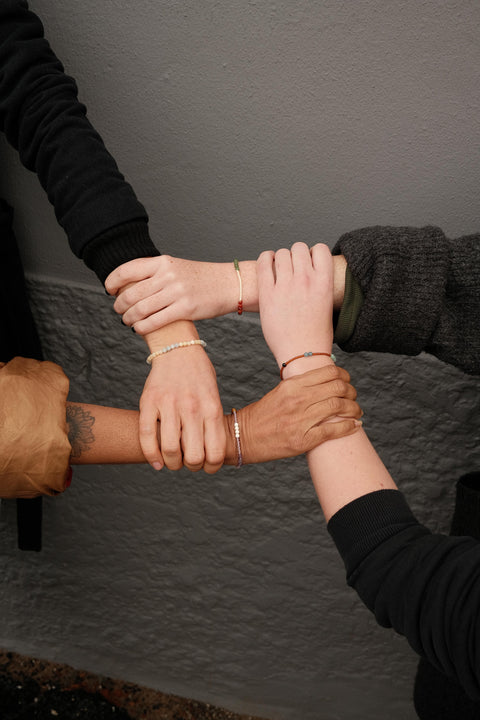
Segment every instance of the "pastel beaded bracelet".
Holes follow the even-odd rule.
[[[205,348],[207,344],[205,341],[198,339],[191,339],[193,340],[179,342],[166,346],[157,351],[154,352],[149,355],[146,360],[147,364],[151,365],[153,359],[159,356],[167,353],[173,350],[189,346],[199,345]]]

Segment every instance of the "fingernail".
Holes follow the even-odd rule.
[[[355,418],[354,423],[357,427],[359,427],[363,426],[363,421],[357,420]]]
[[[153,468],[158,471],[161,470],[162,466],[158,461],[156,463],[155,461],[152,465]]]

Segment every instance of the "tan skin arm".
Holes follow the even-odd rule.
[[[355,400],[357,392],[349,382],[350,377],[344,369],[330,366],[281,382],[258,401],[238,410],[241,447],[244,464],[268,461],[302,454],[328,440],[352,434],[358,429],[362,412]],[[67,430],[72,449],[71,464],[134,464],[146,462],[139,440],[139,413],[135,411],[80,403],[66,402]],[[236,465],[238,458],[233,426],[233,418],[231,414],[222,416],[227,440],[225,464]],[[326,422],[334,416],[340,417],[340,422]]]

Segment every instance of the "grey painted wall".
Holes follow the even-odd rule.
[[[480,9],[476,1],[360,0],[353,2],[306,0],[227,1],[205,0],[147,0],[98,2],[94,0],[34,0],[32,6],[42,17],[53,46],[77,81],[91,118],[149,212],[153,236],[162,250],[189,258],[227,260],[233,256],[256,257],[261,250],[301,240],[333,242],[342,232],[368,224],[437,224],[453,235],[477,230],[480,155],[478,74]],[[18,209],[28,271],[95,282],[95,278],[70,256],[36,179],[19,168],[15,155],[1,145],[2,167],[1,191]]]
[[[188,257],[223,260],[255,257],[262,249],[291,244],[295,240],[334,242],[340,233],[365,224],[439,224],[451,235],[477,230],[479,174],[478,3],[469,2],[217,2],[36,0],[31,5],[43,17],[51,43],[79,84],[92,120],[150,213],[152,233],[162,250]],[[0,589],[0,645],[279,720],[379,719],[408,720],[414,717],[410,699],[415,660],[404,640],[378,627],[345,584],[342,567],[327,533],[302,459],[236,471],[229,468],[214,476],[149,472],[148,468],[86,468],[76,471],[73,487],[62,497],[45,503],[45,550],[37,556],[15,550],[14,502],[0,504],[0,561],[5,580]],[[36,178],[23,169],[2,137],[0,193],[16,207],[16,226],[47,357],[62,364],[72,379],[72,398],[135,408],[146,373],[144,344],[121,327],[93,276],[71,254]],[[359,388],[368,431],[421,520],[436,530],[448,530],[455,478],[479,463],[479,382],[427,357],[412,359],[338,353]],[[225,409],[254,400],[278,379],[255,318],[233,316],[201,325],[217,370]]]

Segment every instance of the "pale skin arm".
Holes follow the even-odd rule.
[[[314,371],[280,384],[258,401],[238,410],[237,415],[241,430],[243,463],[263,462],[302,454],[322,442],[357,430],[362,412],[355,400],[357,393],[350,383],[348,373],[343,369],[333,367]],[[71,464],[100,464],[145,463],[146,459],[141,446],[139,431],[139,412],[135,411],[88,404],[67,402],[66,411],[68,437],[72,447]],[[233,417],[229,414],[221,417],[226,439],[225,464],[232,465],[237,463],[238,458],[233,426]],[[338,423],[327,422],[334,412],[342,418]]]
[[[140,436],[143,452],[152,466],[158,470],[165,464],[171,469],[179,469],[183,464],[193,471],[203,467],[206,472],[216,472],[221,466],[225,449],[225,437],[221,422],[221,408],[214,369],[203,349],[197,346],[164,355],[154,360],[140,403]],[[169,344],[199,337],[192,320],[209,318],[235,311],[238,305],[239,284],[233,263],[207,263],[184,260],[164,255],[156,258],[139,258],[117,268],[107,279],[105,285],[108,292],[116,297],[114,309],[123,315],[123,322],[133,327],[137,333],[144,335],[150,351],[154,352]],[[258,311],[257,262],[240,262],[244,311]],[[346,263],[344,257],[335,257],[334,261],[335,275],[335,303],[340,308],[343,299]],[[160,420],[160,438],[157,432],[157,420]]]
[[[140,440],[143,452],[151,465],[158,470],[165,464],[169,469],[176,470],[184,466],[193,471],[203,468],[208,473],[215,473],[223,464],[226,439],[222,419],[223,413],[217,386],[215,370],[204,349],[198,345],[178,349],[154,358],[140,401]],[[180,320],[148,334],[145,338],[151,353],[168,345],[199,338],[193,322]]]
[[[223,465],[226,440],[222,418],[223,414],[213,365],[202,347],[197,345],[179,349],[162,355],[152,360],[152,366],[140,400],[140,441],[143,453],[153,468],[159,471],[165,464],[169,469],[178,470],[184,465],[193,472],[202,468],[208,473],[215,473]],[[175,343],[199,339],[194,323],[186,319],[178,319],[163,326],[153,327],[143,334],[150,354]],[[117,297],[116,303],[126,293],[134,289],[128,275],[129,262],[118,267],[109,277],[106,287],[107,291]],[[153,259],[141,258],[139,263]]]
[[[124,323],[134,328],[137,333],[143,335],[180,319],[197,320],[212,318],[237,311],[239,296],[239,284],[233,263],[215,263],[194,261],[163,255],[155,258],[140,258],[124,264],[109,275],[105,285],[108,292],[117,296],[114,306],[115,311],[121,315]],[[239,264],[242,282],[243,310],[249,312],[259,312],[258,296],[257,261],[241,261]],[[343,256],[335,256],[333,260],[334,276],[334,309],[339,310],[344,298],[346,261]],[[131,285],[119,294],[119,288],[127,284]]]
[[[333,335],[332,320],[334,272],[330,252],[325,245],[317,245],[310,252],[306,245],[297,242],[290,251],[284,249],[276,253],[262,253],[258,262],[259,293],[260,313],[264,335],[279,365],[286,359],[296,356],[305,350],[330,352]],[[325,443],[309,451],[307,456],[311,475],[321,506],[327,521],[339,510],[347,504],[364,495],[380,489],[396,489],[396,485],[371,444],[364,430],[360,430],[354,434]],[[319,367],[332,364],[330,358],[312,356],[295,361],[286,366],[284,376],[293,377],[315,366]]]

